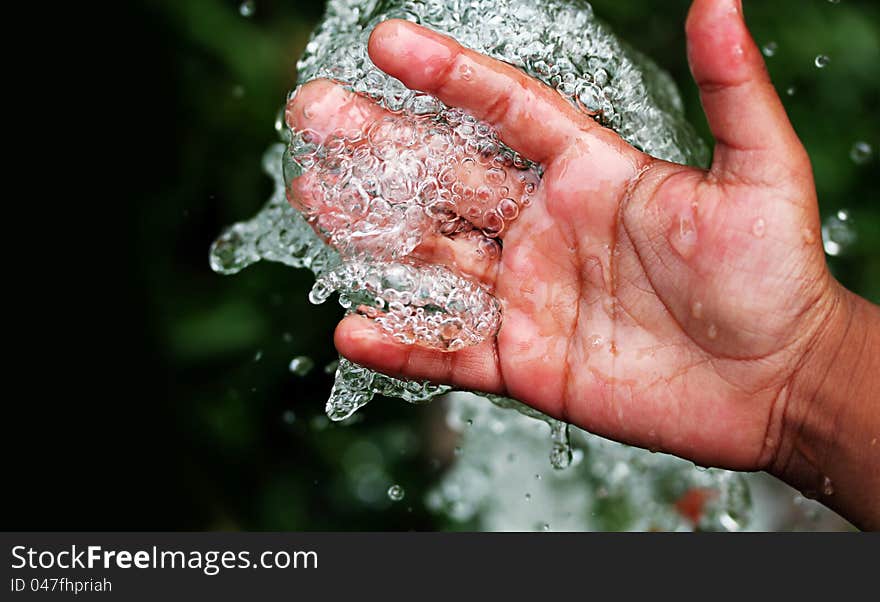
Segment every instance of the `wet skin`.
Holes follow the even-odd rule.
[[[742,470],[767,470],[823,500],[863,527],[880,525],[880,464],[877,359],[880,354],[880,311],[842,288],[829,273],[823,254],[817,198],[809,158],[791,126],[745,23],[738,0],[695,0],[686,25],[690,63],[716,143],[712,168],[704,170],[659,161],[633,148],[569,104],[553,90],[505,64],[463,48],[451,39],[402,20],[383,23],[372,32],[369,49],[373,63],[411,88],[427,92],[492,124],[506,144],[545,167],[533,204],[502,233],[502,253],[489,259],[474,252],[474,240],[439,237],[425,241],[416,253],[423,259],[448,265],[485,283],[503,305],[503,324],[495,340],[453,353],[394,343],[363,317],[349,316],[338,327],[335,338],[339,351],[351,360],[384,373],[506,395],[593,432],[623,442],[688,458],[700,464]],[[328,81],[306,85],[287,107],[290,126],[323,132],[364,127],[382,116],[384,110]],[[294,198],[305,204],[313,193],[306,178],[294,183]]]

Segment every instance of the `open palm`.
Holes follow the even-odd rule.
[[[503,305],[503,323],[495,340],[452,353],[397,343],[384,336],[365,318],[351,315],[339,325],[335,341],[342,355],[381,372],[507,395],[592,432],[632,444],[682,455],[702,464],[742,469],[761,469],[773,463],[793,376],[833,311],[836,286],[826,269],[820,242],[818,211],[809,161],[787,119],[735,1],[696,0],[688,24],[691,64],[717,144],[713,169],[706,171],[660,161],[635,149],[566,102],[558,93],[509,66],[463,48],[452,40],[408,22],[390,21],[375,28],[369,50],[375,64],[413,89],[425,91],[494,125],[505,143],[545,168],[532,205],[504,232],[501,255],[475,262],[466,243],[442,237],[426,241],[417,251],[425,260],[447,263],[484,282]],[[375,121],[383,110],[327,81],[307,85],[287,109],[291,126],[330,130]]]

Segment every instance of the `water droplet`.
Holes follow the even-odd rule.
[[[682,240],[686,241],[690,241],[694,237],[695,233],[695,226],[693,221],[690,217],[684,216],[680,218],[679,227],[679,234]]]
[[[753,223],[752,230],[753,235],[758,238],[763,238],[766,232],[766,224],[764,218],[759,218]]]
[[[786,94],[791,97],[795,95],[797,91],[797,88],[793,85],[789,86],[786,90]]]
[[[470,65],[466,64],[460,64],[459,71],[462,79],[467,81],[471,79],[473,75],[473,69]]]
[[[870,162],[874,151],[869,143],[863,141],[859,141],[854,144],[850,152],[850,159],[858,165],[864,165]]]
[[[817,68],[822,69],[826,67],[830,64],[831,60],[828,55],[820,54],[815,57],[814,63]]]
[[[290,142],[291,133],[289,128],[287,126],[285,119],[286,111],[286,107],[282,106],[276,114],[276,117],[274,123],[274,128],[281,142],[286,143]]]
[[[290,372],[298,376],[306,376],[311,371],[314,366],[314,361],[307,356],[297,356],[290,361],[289,368]]]
[[[674,228],[674,235],[670,237],[670,242],[675,249],[683,258],[688,259],[694,255],[697,239],[697,233],[695,223],[691,215],[681,215],[679,218],[678,228]]]
[[[404,488],[397,484],[393,484],[387,491],[387,494],[389,499],[396,502],[404,499],[405,493]]]
[[[719,517],[719,521],[722,526],[726,531],[730,532],[734,532],[738,531],[742,528],[739,522],[732,517],[728,512],[722,512]]]
[[[716,325],[712,324],[711,324],[708,329],[708,330],[707,334],[709,339],[712,340],[716,339],[718,334],[718,329]]]
[[[255,362],[260,362],[263,356],[263,352],[262,350],[258,350],[255,354],[253,360]]]
[[[830,496],[834,494],[834,487],[831,479],[827,476],[823,478],[822,489],[822,493],[826,496]]]
[[[542,478],[543,477],[539,474],[535,474],[535,479],[537,480],[541,480]]]
[[[294,423],[296,418],[295,413],[291,410],[286,410],[282,415],[283,422],[289,425]]]
[[[843,209],[828,218],[822,226],[823,245],[826,253],[831,256],[839,256],[845,253],[857,240],[857,236],[848,210]]]
[[[530,493],[526,493],[524,497],[527,502],[530,502],[532,498],[531,494]]]
[[[693,304],[691,314],[696,319],[701,319],[703,315],[703,304],[698,301]]]
[[[804,228],[802,232],[804,242],[808,245],[813,245],[816,241],[816,235],[812,228]]]
[[[241,16],[248,18],[254,15],[256,6],[254,0],[246,0],[241,2],[239,6],[239,12]]]
[[[542,526],[543,531],[550,531],[551,527],[549,523],[544,523]]]
[[[762,47],[762,53],[767,57],[773,57],[777,53],[778,49],[778,44],[774,41],[770,41]]]

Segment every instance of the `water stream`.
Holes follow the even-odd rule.
[[[344,309],[366,315],[396,340],[454,351],[493,337],[503,319],[499,304],[481,284],[444,267],[422,264],[411,252],[428,237],[466,237],[487,258],[500,251],[496,241],[506,226],[531,204],[530,194],[539,183],[542,169],[503,145],[491,127],[422,93],[411,91],[376,68],[367,57],[366,41],[375,24],[390,18],[407,19],[453,35],[463,44],[515,66],[552,87],[581,110],[640,149],[662,159],[701,166],[709,159],[707,149],[684,120],[681,100],[669,75],[618,39],[595,17],[589,4],[576,0],[331,0],[298,65],[298,86],[326,77],[392,112],[360,132],[289,131],[280,114],[278,128],[284,142],[273,146],[264,155],[263,166],[276,183],[271,199],[255,217],[227,228],[211,247],[210,266],[218,273],[233,274],[263,259],[311,270],[317,278],[309,299],[320,304],[336,292]],[[469,520],[482,509],[493,508],[487,528],[522,528],[524,521],[543,529],[675,529],[684,526],[738,531],[748,523],[749,491],[740,476],[723,471],[701,471],[685,461],[611,443],[575,429],[576,451],[572,452],[568,426],[511,399],[452,393],[448,423],[461,433],[464,452],[439,486],[429,496],[429,505],[457,520]],[[340,358],[325,412],[335,422],[349,417],[378,394],[420,404],[450,392],[450,387],[393,379]],[[626,510],[614,521],[596,519],[596,508],[614,501]],[[547,433],[541,422],[549,424],[551,465],[560,470],[544,472],[534,458],[547,456]]]

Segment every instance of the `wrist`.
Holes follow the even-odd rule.
[[[880,440],[880,309],[834,282],[818,310],[819,324],[793,377],[782,420],[782,436],[774,459],[768,469],[773,474],[803,492],[805,496],[818,499],[864,528],[880,529]]]

